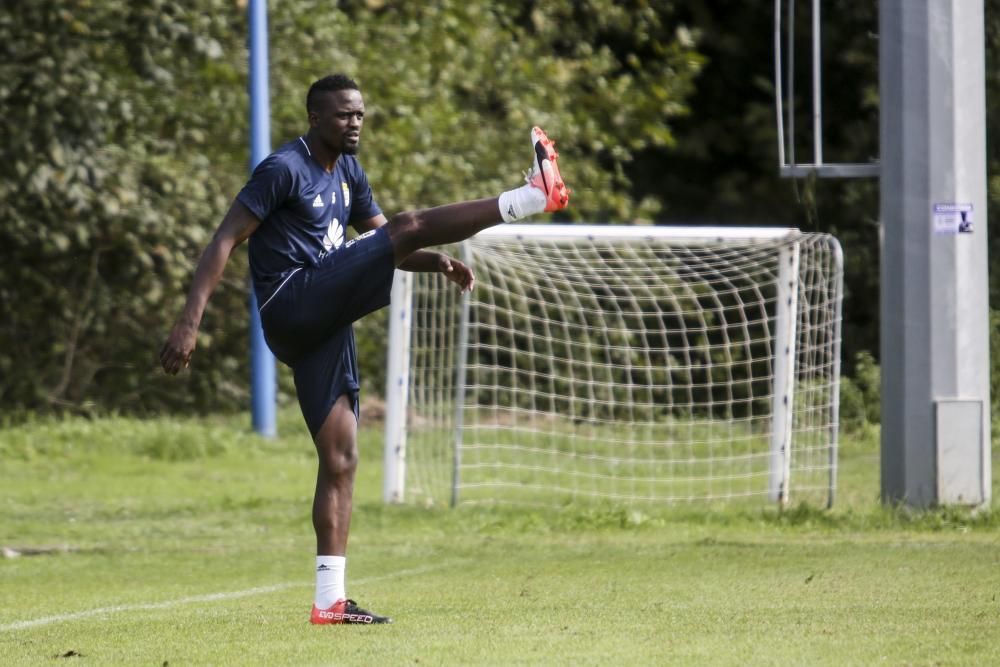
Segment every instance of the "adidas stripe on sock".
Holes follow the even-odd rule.
[[[526,184],[518,188],[504,192],[499,197],[499,209],[504,222],[510,222],[544,212],[546,205],[546,194],[534,186]]]
[[[317,555],[316,560],[316,579],[315,602],[316,607],[320,609],[327,609],[338,600],[346,598],[345,585],[346,556],[339,556]]]

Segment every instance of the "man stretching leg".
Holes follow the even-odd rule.
[[[495,197],[400,213],[387,220],[375,201],[365,173],[356,157],[366,108],[357,83],[342,74],[319,79],[310,88],[306,100],[309,128],[306,134],[284,145],[261,162],[232,204],[199,261],[185,305],[159,355],[163,369],[172,375],[189,365],[203,313],[234,248],[248,239],[250,268],[266,341],[277,358],[293,369],[297,397],[318,454],[318,469],[312,516],[317,539],[316,593],[310,622],[317,624],[387,623],[391,620],[360,608],[345,595],[346,553],[352,508],[353,486],[358,459],[356,438],[359,413],[359,378],[352,322],[388,304],[394,269],[442,273],[463,292],[474,288],[474,272],[461,261],[423,248],[462,241],[489,227],[567,206],[569,194],[558,169],[554,143],[537,127],[530,132],[534,155],[525,185]],[[345,243],[347,224],[352,225],[361,235]]]

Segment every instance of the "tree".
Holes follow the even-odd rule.
[[[6,410],[24,407],[35,409],[104,407],[143,410],[166,404],[213,407],[234,394],[228,375],[237,369],[237,349],[212,346],[230,327],[243,328],[243,322],[210,317],[202,341],[206,372],[172,388],[151,373],[164,321],[173,314],[195,257],[226,202],[221,193],[233,186],[217,173],[234,173],[234,143],[245,133],[244,122],[230,123],[232,110],[245,108],[239,55],[242,14],[223,0],[201,0],[188,8],[159,0],[33,3],[26,0],[5,3],[0,11],[0,144],[5,156],[0,162],[0,312],[0,401]],[[217,312],[235,312],[243,291],[222,295]]]
[[[198,254],[245,177],[245,16],[232,0],[104,0],[55,0],[47,4],[15,0],[0,8],[0,151],[0,239],[6,260],[0,268],[0,305],[8,317],[0,325],[0,401],[5,409],[99,408],[144,411],[181,407],[204,410],[244,405],[246,390],[246,262],[236,261],[206,314],[196,359],[197,370],[180,383],[158,375],[155,360],[160,341],[179,309]],[[299,135],[305,126],[304,95],[310,82],[334,70],[355,74],[367,95],[370,115],[362,158],[386,213],[494,194],[515,185],[527,163],[528,129],[540,123],[558,138],[569,182],[579,184],[567,220],[629,221],[651,219],[659,206],[655,197],[635,198],[625,167],[638,150],[672,142],[670,124],[682,111],[700,62],[690,35],[674,26],[672,3],[589,1],[474,3],[447,0],[435,4],[290,0],[271,12],[272,127],[275,145]],[[378,319],[364,323],[365,376],[378,382],[383,335]]]
[[[773,3],[738,3],[710,0],[684,4],[677,17],[699,34],[699,49],[708,61],[697,79],[689,104],[691,112],[674,124],[676,146],[648,148],[637,157],[629,172],[635,183],[637,198],[658,192],[665,206],[657,221],[675,223],[787,226],[835,234],[845,249],[844,359],[852,360],[856,351],[878,349],[878,278],[878,185],[876,179],[850,181],[781,179],[778,174],[777,136],[774,101]],[[878,155],[877,6],[838,0],[823,2],[824,135],[826,161],[867,162]],[[811,160],[811,81],[808,3],[799,2],[796,26],[796,97],[799,161]]]
[[[665,207],[658,222],[786,225],[835,234],[845,249],[844,357],[850,372],[859,353],[879,354],[879,193],[877,179],[784,181],[777,176],[777,140],[774,114],[773,3],[737,3],[708,0],[681,4],[676,17],[699,35],[699,50],[708,61],[697,79],[689,104],[691,112],[672,125],[677,144],[668,150],[657,146],[640,153],[629,170],[639,198],[659,192]],[[878,157],[878,3],[825,0],[822,6],[825,161],[865,162]],[[1000,253],[1000,142],[1000,0],[985,0],[987,119],[989,189],[988,198],[990,256]],[[799,46],[796,87],[800,141],[796,148],[799,158],[812,159],[809,138],[811,99],[808,4],[799,0],[796,41]],[[990,272],[991,307],[1000,309],[1000,272]]]

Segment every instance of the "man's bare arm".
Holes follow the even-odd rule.
[[[204,311],[211,296],[221,279],[226,265],[233,250],[250,236],[261,223],[239,200],[235,200],[200,258],[185,305],[160,353],[161,366],[169,374],[176,374],[182,367],[187,367],[195,347],[197,333]]]

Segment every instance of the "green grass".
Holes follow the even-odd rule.
[[[458,502],[480,504],[560,505],[623,500],[656,504],[726,501],[730,507],[740,503],[757,508],[767,496],[771,465],[770,438],[770,419],[729,422],[664,417],[660,422],[636,425],[610,422],[588,423],[507,409],[496,411],[465,409]],[[452,498],[455,428],[449,417],[417,415],[418,427],[408,429],[407,492],[428,504],[448,504]],[[801,442],[812,440],[810,451],[800,450],[791,462],[794,497],[825,504],[829,486],[827,432],[801,432]]]
[[[877,433],[844,439],[837,505],[832,512],[801,505],[782,512],[767,507],[682,505],[670,508],[590,504],[574,508],[461,507],[456,510],[381,505],[381,431],[364,429],[349,559],[348,591],[364,605],[396,617],[393,626],[312,628],[306,621],[312,593],[313,539],[309,517],[314,466],[309,438],[293,413],[282,414],[281,438],[269,442],[247,433],[245,419],[42,421],[0,430],[0,545],[39,554],[0,559],[0,664],[260,664],[264,665],[397,664],[997,664],[1000,652],[1000,509],[906,512],[879,506]]]

